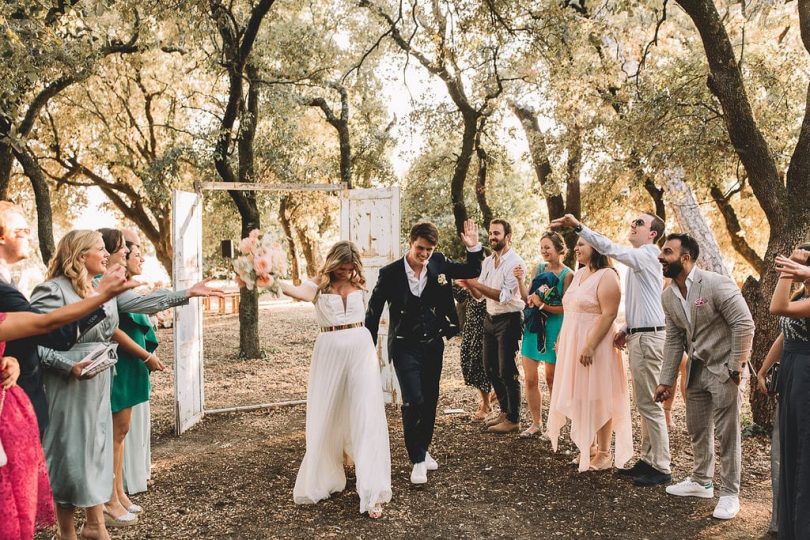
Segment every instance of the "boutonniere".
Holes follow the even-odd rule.
[[[705,299],[701,297],[694,302],[694,304],[697,308],[706,304],[706,299]]]
[[[437,276],[437,280],[438,284],[442,286],[447,284],[447,279],[445,274],[440,274]]]

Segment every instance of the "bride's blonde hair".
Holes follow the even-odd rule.
[[[49,264],[46,278],[51,279],[62,276],[69,279],[76,293],[83,298],[87,298],[93,290],[92,281],[93,276],[90,276],[84,263],[80,257],[95,247],[102,238],[101,234],[95,231],[87,230],[74,230],[67,233],[58,243],[55,253]]]
[[[324,263],[319,273],[319,279],[318,286],[319,292],[325,292],[330,289],[333,278],[332,274],[339,266],[350,264],[354,267],[351,275],[349,279],[350,283],[357,288],[365,290],[365,285],[366,281],[363,274],[363,266],[360,254],[358,248],[350,241],[340,241],[332,246],[327,255]]]

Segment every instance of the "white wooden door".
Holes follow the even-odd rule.
[[[176,419],[176,434],[182,434],[202,418],[204,405],[202,311],[199,299],[193,297],[187,305],[176,307],[174,315],[174,364]],[[195,193],[174,191],[172,200],[173,216],[172,220],[173,272],[175,290],[186,289],[202,279],[202,196]]]
[[[400,257],[400,195],[398,187],[371,189],[355,189],[344,191],[341,200],[341,239],[348,239],[355,243],[360,250],[363,263],[369,296],[377,281],[378,272],[381,267]],[[393,366],[389,361],[387,347],[388,325],[388,313],[387,307],[380,322],[377,344],[377,348],[381,371],[381,381],[387,402],[400,403],[401,399],[399,386]]]

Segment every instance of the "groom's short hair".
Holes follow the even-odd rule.
[[[425,240],[429,243],[434,246],[438,244],[439,234],[437,227],[432,222],[421,222],[414,225],[411,230],[409,236],[409,241],[414,242],[417,238],[421,238]]]

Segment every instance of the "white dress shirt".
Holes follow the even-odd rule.
[[[661,301],[663,286],[662,266],[658,258],[661,250],[653,244],[646,244],[636,248],[615,243],[604,236],[583,225],[579,235],[599,252],[616,260],[629,268],[625,285],[625,316],[627,329],[647,327],[664,327],[665,318]]]
[[[686,297],[682,296],[679,286],[673,281],[670,286],[671,286],[676,296],[681,303],[686,316],[687,321],[691,324],[691,307],[687,301],[688,295],[694,280],[694,275],[696,266],[693,266],[685,281],[687,292]]]
[[[403,258],[406,274],[408,281],[410,290],[413,295],[420,298],[427,282],[427,265],[424,266],[419,276],[417,277],[407,260],[407,256]]]
[[[513,273],[515,267],[519,265],[526,267],[521,257],[514,250],[510,249],[500,258],[499,266],[495,268],[495,253],[484,259],[479,280],[481,284],[500,291],[498,302],[486,297],[487,311],[489,316],[522,311],[525,305],[520,295],[518,280]]]

